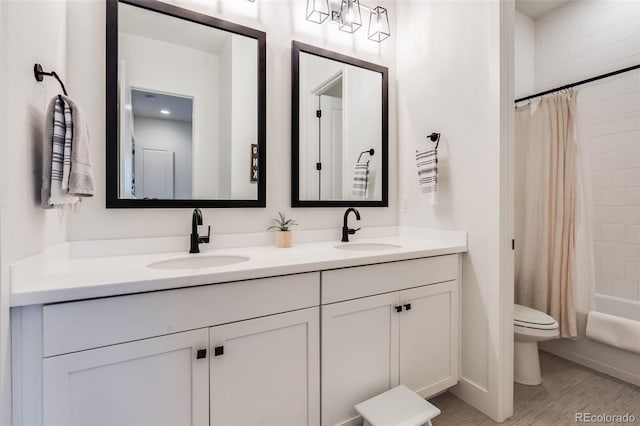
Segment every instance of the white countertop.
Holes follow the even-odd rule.
[[[11,265],[11,306],[33,305],[161,290],[323,270],[465,252],[467,248],[466,233],[458,231],[444,231],[408,228],[397,228],[396,235],[367,238],[351,238],[353,243],[363,243],[367,242],[396,244],[402,247],[387,250],[371,251],[352,251],[336,249],[336,245],[342,244],[337,240],[295,243],[293,248],[281,249],[269,246],[221,247],[191,255],[185,251],[145,254],[112,255],[113,250],[104,256],[82,257],[67,246],[51,249]],[[207,256],[213,254],[247,256],[250,260],[230,265],[197,269],[177,270],[152,269],[146,266],[150,263],[189,256]]]

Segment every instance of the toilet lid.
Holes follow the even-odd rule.
[[[550,316],[542,312],[522,305],[514,304],[514,325],[530,328],[543,329],[547,330],[557,328],[558,326],[557,322]]]

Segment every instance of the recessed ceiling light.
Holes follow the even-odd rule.
[[[166,109],[161,109],[160,112],[161,114],[168,115],[170,114],[170,111]]]

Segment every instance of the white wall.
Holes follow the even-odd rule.
[[[232,84],[220,84],[218,88],[219,116],[218,124],[219,132],[219,136],[221,143],[219,147],[218,153],[220,161],[216,162],[216,167],[217,177],[219,184],[218,192],[221,198],[230,198],[231,194],[231,153],[232,127]],[[220,50],[219,59],[219,81],[226,82],[232,82],[233,77],[232,60],[233,37],[228,37]]]
[[[530,95],[534,93],[534,60],[535,38],[535,21],[518,11],[515,11],[515,36],[514,53],[515,57],[514,66],[515,94],[516,99]]]
[[[174,199],[192,199],[192,122],[187,122],[135,116],[136,154],[136,169],[137,173],[136,186],[136,193],[141,195],[143,191],[138,191],[142,172],[142,148],[151,149],[166,150],[175,154]]]
[[[399,189],[403,207],[409,208],[400,215],[400,224],[467,230],[469,250],[462,262],[462,380],[455,391],[468,402],[500,422],[512,414],[512,332],[513,284],[504,276],[513,270],[513,263],[500,261],[505,245],[510,245],[514,229],[502,230],[501,223],[510,224],[508,197],[502,203],[501,167],[513,163],[500,150],[512,144],[508,128],[504,136],[502,125],[512,122],[513,98],[513,33],[513,2],[481,1],[449,1],[445,2],[398,2],[398,20],[403,23],[397,30],[398,64]],[[439,205],[429,206],[418,189],[414,150],[427,144],[426,136],[434,131],[442,134],[439,153]],[[507,60],[501,57],[502,44]]]
[[[3,118],[0,148],[0,259],[0,424],[9,424],[10,409],[9,330],[9,305],[8,265],[12,262],[40,251],[48,247],[65,241],[67,229],[67,217],[59,215],[57,210],[43,210],[40,206],[40,189],[42,162],[41,155],[45,109],[51,97],[61,92],[59,86],[53,78],[47,78],[41,83],[36,82],[32,71],[34,63],[41,63],[46,71],[55,70],[66,83],[68,77],[65,60],[66,3],[62,2],[38,1],[13,1],[0,4],[0,52],[2,89],[0,97]]]
[[[259,1],[254,3],[234,0],[175,2],[180,5],[268,32],[267,56],[267,209],[207,209],[203,211],[205,224],[212,224],[214,239],[216,233],[253,232],[264,231],[277,211],[284,211],[299,221],[299,229],[315,229],[340,228],[343,208],[312,209],[312,208],[290,210],[290,54],[291,39],[297,40],[388,66],[391,71],[391,81],[395,81],[395,42],[393,37],[380,44],[366,40],[366,31],[360,31],[353,36],[339,31],[335,26],[328,24],[321,26],[304,20],[306,1]],[[105,209],[105,182],[104,178],[105,138],[104,118],[105,114],[104,72],[105,68],[104,3],[88,2],[68,2],[68,84],[70,91],[85,111],[92,138],[92,153],[95,169],[97,193],[95,198],[85,202],[80,212],[69,224],[68,240],[185,235],[189,234],[191,210],[184,209]],[[363,226],[397,225],[397,202],[395,191],[390,190],[390,208],[360,208]],[[395,88],[390,86],[390,174],[389,188],[397,188]],[[392,33],[396,28],[393,2],[383,2],[382,6],[388,6]]]
[[[380,158],[382,153],[380,136],[382,128],[382,108],[381,97],[377,95],[382,93],[382,81],[381,74],[353,66],[346,66],[344,74],[343,113],[343,137],[342,186],[344,199],[355,198],[352,194],[355,165],[361,152],[374,148],[375,152],[373,156],[363,156],[363,160],[369,157],[369,180],[367,192],[367,200],[382,200],[381,186],[382,178]]]
[[[218,180],[212,162],[219,158],[218,149],[219,144],[218,123],[218,103],[216,99],[219,84],[218,57],[210,53],[176,44],[135,35],[122,33],[120,37],[120,48],[119,57],[125,60],[126,83],[132,88],[193,98],[193,198],[204,198],[218,195]],[[95,131],[91,136],[95,138]],[[69,61],[73,60],[70,54]]]
[[[231,72],[232,76],[231,85],[231,157],[227,160],[231,167],[231,199],[257,199],[258,194],[257,187],[257,182],[250,182],[251,160],[251,144],[257,144],[257,130],[258,116],[256,107],[258,100],[257,71],[255,67],[258,50],[255,40],[233,34],[231,58],[232,59]]]

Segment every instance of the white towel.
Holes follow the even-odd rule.
[[[640,354],[640,321],[633,320],[594,311],[590,311],[587,318],[586,335],[590,338],[615,347]]]
[[[71,168],[69,178],[68,194],[80,197],[92,197],[95,193],[95,183],[92,170],[91,151],[91,147],[88,126],[80,107],[73,100],[66,96],[61,97],[70,106],[72,113],[73,133],[71,157]]]
[[[418,177],[418,182],[422,193],[427,195],[430,204],[436,204],[437,200],[436,196],[438,187],[438,168],[437,149],[420,150],[416,150],[416,162]]]
[[[364,162],[355,163],[352,193],[353,196],[363,199],[366,199],[368,195],[369,165],[369,161]]]

